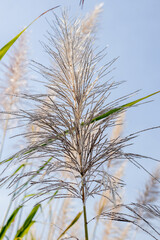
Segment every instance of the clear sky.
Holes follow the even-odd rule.
[[[99,23],[99,30],[97,36],[97,46],[103,48],[108,44],[108,54],[105,59],[106,62],[115,57],[121,56],[115,64],[116,70],[112,73],[115,81],[127,81],[123,85],[113,92],[111,98],[114,99],[139,89],[142,89],[138,95],[133,97],[131,101],[139,97],[142,97],[156,91],[160,90],[160,0],[104,0],[104,10],[101,15]],[[16,35],[35,18],[48,9],[58,5],[70,9],[70,15],[74,17],[78,15],[83,16],[84,14],[93,10],[94,6],[103,1],[95,0],[86,0],[83,9],[79,7],[79,0],[15,0],[0,0],[0,48]],[[160,125],[160,94],[153,97],[154,101],[138,107],[128,110],[126,117],[124,135],[150,127]],[[27,32],[29,37],[29,42],[30,58],[43,63],[47,61],[44,57],[42,46],[39,41],[45,41],[45,36],[48,26],[44,16],[33,24]],[[150,132],[142,133],[130,150],[139,153],[151,156],[160,159],[160,130],[154,130]],[[143,184],[147,176],[142,170],[138,170],[133,166],[127,172],[126,176],[128,187],[131,191],[127,190],[128,194],[128,200],[132,201],[132,198],[141,187],[140,181]],[[143,163],[148,170],[154,169],[155,163],[146,159]],[[46,18],[50,20],[53,13],[47,13]],[[0,202],[4,203],[4,199],[1,195]],[[59,14],[61,9],[57,9],[55,13]]]

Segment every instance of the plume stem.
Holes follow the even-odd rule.
[[[84,193],[84,186],[83,184],[82,190],[82,194],[83,208],[84,222],[84,226],[85,236],[85,240],[89,240],[88,235],[88,231],[87,220],[87,216],[86,207]]]

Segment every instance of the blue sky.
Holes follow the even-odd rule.
[[[114,99],[139,89],[142,89],[138,95],[132,98],[134,99],[141,97],[156,91],[160,90],[160,13],[160,0],[136,0],[132,1],[126,0],[104,0],[104,9],[99,20],[99,26],[97,36],[97,46],[103,48],[108,45],[108,54],[105,59],[104,63],[115,57],[121,56],[115,64],[116,70],[112,73],[115,81],[127,81],[111,94],[111,98]],[[82,16],[86,13],[92,11],[95,5],[102,2],[97,0],[86,0],[83,9],[79,7],[79,0],[67,0],[63,1],[57,0],[18,0],[14,1],[10,0],[1,0],[0,15],[0,48],[17,34],[34,19],[46,10],[55,6],[67,7],[70,11],[70,15],[74,17],[78,15]],[[151,98],[155,101],[129,110],[126,115],[124,135],[150,127],[160,125],[160,94]],[[48,26],[44,16],[30,27],[28,31],[30,58],[45,64],[47,61],[47,56],[44,57],[44,52],[39,41],[45,41],[45,36]],[[160,130],[154,130],[150,132],[142,133],[134,145],[130,149],[135,152],[151,156],[160,159]],[[131,192],[127,191],[129,195],[128,200],[131,200],[140,188],[140,182],[143,184],[147,176],[142,170],[138,170],[133,166],[127,172],[126,179],[130,189],[132,188]],[[147,160],[142,162],[150,170],[156,166],[154,162]],[[47,13],[46,18],[50,20],[53,13]],[[60,9],[56,9],[56,13],[60,14]],[[4,202],[1,198],[0,201]]]

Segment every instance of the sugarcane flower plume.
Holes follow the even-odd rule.
[[[98,5],[93,12],[84,19],[69,20],[68,16],[66,11],[62,12],[62,18],[55,15],[55,20],[50,24],[51,30],[48,36],[49,44],[44,44],[45,49],[51,59],[51,65],[48,67],[38,63],[34,63],[36,70],[40,71],[45,79],[47,87],[47,94],[32,94],[34,95],[20,94],[26,101],[34,103],[36,107],[26,111],[21,109],[17,112],[13,113],[18,119],[27,122],[27,129],[32,126],[32,131],[26,131],[23,135],[29,140],[27,147],[10,158],[9,164],[13,164],[20,163],[24,161],[31,162],[34,166],[33,170],[26,169],[24,174],[16,174],[9,185],[10,187],[17,181],[22,180],[22,184],[19,190],[23,187],[28,187],[28,181],[31,187],[36,186],[36,196],[44,199],[52,197],[56,191],[55,198],[67,197],[78,198],[85,202],[89,196],[102,195],[106,190],[111,192],[110,202],[115,204],[115,200],[119,190],[124,184],[121,180],[114,177],[107,167],[111,162],[122,161],[125,159],[129,159],[130,155],[125,153],[124,149],[129,140],[133,139],[135,135],[117,139],[110,138],[109,133],[109,129],[114,126],[120,112],[125,110],[118,111],[99,121],[94,121],[94,119],[105,111],[115,108],[120,102],[127,99],[129,95],[121,98],[115,101],[109,102],[110,91],[119,85],[108,76],[113,68],[112,65],[116,59],[114,59],[100,68],[100,62],[105,55],[103,50],[98,53],[94,46],[96,39],[95,40],[96,19],[99,15],[102,9],[102,5]]]

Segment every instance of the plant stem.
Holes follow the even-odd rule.
[[[85,236],[85,240],[89,240],[88,236],[88,232],[87,217],[86,206],[85,195],[84,182],[83,175],[82,178],[82,196],[83,208],[84,222],[84,226]]]
[[[82,124],[81,124],[80,120],[81,118],[81,114],[79,113],[82,113],[82,105],[81,107],[79,103],[77,109],[77,114],[76,116],[78,120],[79,124],[77,127],[77,138],[78,142],[77,146],[78,158],[81,169],[81,181],[82,197],[83,207],[84,223],[84,228],[85,236],[85,240],[89,240],[88,235],[88,231],[87,218],[86,205],[85,188],[85,178],[83,168],[82,151],[81,144],[81,140],[82,140],[80,135],[81,129]],[[76,110],[76,105],[75,108]]]
[[[84,220],[84,224],[85,236],[85,240],[89,240],[88,235],[88,231],[87,220],[86,207],[84,202],[83,204],[83,210]]]

